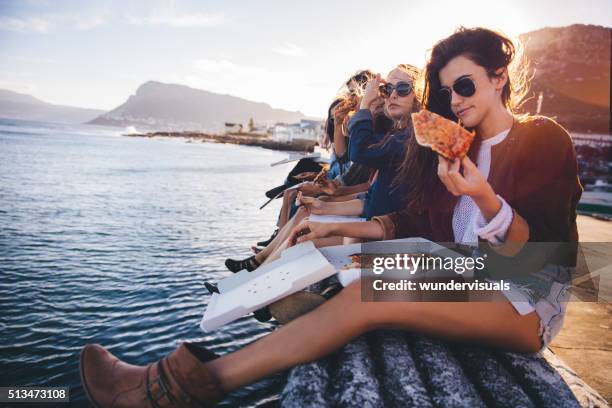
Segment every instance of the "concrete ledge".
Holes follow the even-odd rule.
[[[533,355],[502,352],[472,345],[448,343],[422,336],[398,331],[376,331],[360,337],[333,354],[319,361],[297,367],[290,371],[287,383],[281,395],[281,407],[467,407],[598,407],[607,406],[607,402],[549,350]]]

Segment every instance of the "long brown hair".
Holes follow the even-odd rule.
[[[503,67],[508,73],[508,80],[502,91],[502,102],[506,108],[512,112],[517,109],[528,90],[528,80],[529,70],[526,62],[522,57],[522,49],[519,42],[518,49],[511,40],[499,33],[485,28],[468,28],[460,27],[454,34],[436,43],[432,49],[424,73],[423,94],[422,98],[426,109],[441,115],[451,120],[457,120],[448,103],[444,103],[437,95],[440,88],[439,72],[451,60],[459,55],[463,55],[485,69],[490,77],[501,75],[498,70]],[[419,145],[413,136],[407,140],[407,152],[394,183],[408,183],[407,194],[408,209],[422,211],[433,205],[440,206],[446,204],[437,199],[445,194],[446,190],[437,175],[438,157],[431,149]],[[473,145],[470,153],[476,152],[479,144],[477,140]]]

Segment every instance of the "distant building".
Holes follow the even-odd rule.
[[[225,132],[228,133],[242,132],[243,130],[243,126],[241,123],[237,123],[225,122]]]
[[[286,124],[280,123],[275,125],[272,132],[272,136],[273,140],[280,142],[290,143],[299,136],[301,132],[299,124]]]
[[[324,122],[315,120],[310,120],[302,119],[300,122],[301,135],[300,138],[303,139],[318,141],[323,131]]]
[[[255,123],[252,127],[250,125],[250,129],[249,132],[254,134],[261,135],[266,135],[272,133],[272,128],[274,127],[263,125],[265,124],[259,124]]]
[[[315,141],[319,140],[319,138],[323,131],[323,121],[301,119],[300,123],[288,124],[279,123],[274,126],[272,133],[273,140],[289,143],[296,139],[310,140]]]

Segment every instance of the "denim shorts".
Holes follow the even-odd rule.
[[[571,279],[573,268],[559,265],[548,264],[543,269],[528,277],[509,280],[510,289],[503,291],[504,296],[508,299],[519,314],[524,315],[535,311],[540,319],[539,335],[542,343],[542,348],[546,348],[551,341],[561,330],[570,295]]]

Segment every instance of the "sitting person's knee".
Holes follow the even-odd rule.
[[[361,243],[363,240],[359,238],[349,237],[343,237],[343,245],[347,245],[357,243]]]
[[[376,313],[371,310],[371,303],[362,300],[362,281],[359,279],[352,282],[338,293],[336,296],[340,296],[347,309],[351,311],[352,316],[355,320],[355,324],[358,325],[361,332],[365,332],[379,328],[381,324],[379,317]]]
[[[353,301],[361,301],[361,280],[359,279],[352,282],[347,286],[340,291],[338,295],[342,295],[346,300]]]

